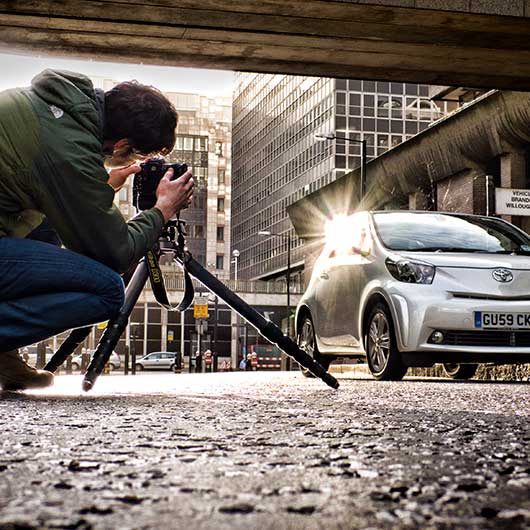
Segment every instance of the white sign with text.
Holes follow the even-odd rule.
[[[496,204],[496,213],[499,214],[525,216],[530,216],[530,190],[524,189],[516,189],[496,188],[495,192]]]

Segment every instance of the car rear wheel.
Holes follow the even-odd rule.
[[[407,367],[403,365],[400,353],[397,348],[395,338],[392,319],[388,308],[383,303],[377,303],[370,312],[365,340],[368,366],[373,376],[378,380],[401,380],[406,373]]]
[[[444,363],[443,366],[444,370],[449,377],[453,379],[457,379],[464,380],[471,379],[475,374],[478,368],[478,364],[466,364],[448,363]]]
[[[317,346],[313,322],[310,316],[306,316],[302,322],[297,338],[297,343],[299,347],[321,365],[326,371],[334,358],[331,356],[325,356],[319,353]],[[307,369],[300,367],[302,374],[307,377],[315,377]]]

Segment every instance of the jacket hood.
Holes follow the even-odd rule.
[[[90,79],[82,74],[68,71],[46,69],[31,80],[31,87],[35,94],[45,101],[48,105],[53,106],[52,112],[64,111],[95,135],[102,139],[102,126],[95,89]]]

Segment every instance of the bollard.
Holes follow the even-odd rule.
[[[129,346],[126,345],[125,347],[124,362],[124,375],[128,375],[129,369]]]
[[[81,360],[81,372],[85,372],[90,362],[90,355],[85,348],[82,349]]]
[[[36,368],[39,369],[43,369],[46,364],[46,344],[45,342],[41,342],[37,344],[37,349]]]

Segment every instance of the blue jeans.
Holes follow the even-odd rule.
[[[29,239],[7,238],[0,238],[0,352],[35,343],[69,329],[93,324],[110,319],[117,315],[124,301],[124,286],[121,277],[105,265],[84,256],[48,243]]]

